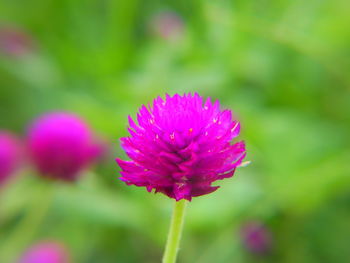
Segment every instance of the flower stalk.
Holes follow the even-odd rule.
[[[173,214],[171,220],[169,231],[164,253],[162,263],[174,263],[176,262],[177,254],[179,249],[179,245],[181,237],[184,222],[185,210],[185,209],[187,205],[187,201],[185,200],[181,200],[179,201],[175,201],[173,212]]]

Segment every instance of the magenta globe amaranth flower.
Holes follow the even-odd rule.
[[[43,242],[39,243],[28,249],[23,255],[19,261],[19,263],[68,263],[70,262],[68,253],[66,249],[63,244],[56,242],[50,241],[46,241],[48,242]]]
[[[246,249],[252,253],[262,255],[260,254],[264,254],[268,253],[271,249],[272,243],[272,237],[271,233],[266,226],[259,222],[253,221],[254,222],[249,222],[244,225],[241,230],[241,234],[243,243]]]
[[[43,176],[68,181],[73,181],[77,179],[81,171],[89,165],[100,155],[101,151],[100,145],[95,143],[95,140],[91,131],[87,124],[81,119],[73,114],[69,113],[51,113],[43,116],[36,120],[29,129],[28,138],[28,146],[30,156],[39,173]]]
[[[4,184],[11,176],[16,170],[18,168],[22,154],[21,153],[21,149],[20,144],[17,138],[13,135],[8,132],[2,131],[0,131],[0,186]]]
[[[165,40],[172,41],[180,39],[183,35],[185,30],[185,27],[183,19],[177,13],[168,11],[163,11],[153,16],[151,20],[151,28],[155,35]]]
[[[219,102],[212,103],[209,97],[205,102],[197,93],[193,95],[189,93],[182,96],[177,94],[173,96],[166,95],[165,101],[160,97],[155,99],[152,106],[142,106],[137,116],[138,125],[129,116],[130,136],[121,139],[122,146],[131,160],[127,161],[116,159],[122,169],[121,178],[126,184],[146,187],[148,191],[160,192],[177,200],[185,199],[189,200],[193,197],[208,194],[220,187],[211,185],[217,180],[232,177],[236,169],[241,163],[245,155],[245,147],[244,142],[231,143],[232,139],[238,136],[240,131],[240,125],[238,121],[233,119],[230,110],[220,110]]]
[[[11,56],[21,56],[29,53],[34,50],[34,46],[32,38],[22,30],[14,27],[12,26],[0,26],[0,52]]]

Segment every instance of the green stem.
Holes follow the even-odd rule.
[[[184,221],[185,209],[187,204],[187,200],[182,200],[175,202],[174,208],[167,240],[164,254],[162,263],[175,263],[176,261],[177,253],[179,249],[179,245]]]
[[[33,237],[36,233],[45,218],[50,207],[53,195],[53,188],[52,184],[47,184],[45,181],[45,184],[41,184],[38,188],[32,204],[27,208],[27,212],[24,217],[19,223],[6,241],[6,244],[1,248],[0,255],[0,262],[14,262],[14,257],[19,255],[17,254],[24,249],[26,245]]]

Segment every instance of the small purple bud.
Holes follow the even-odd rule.
[[[82,170],[86,168],[96,160],[102,153],[100,145],[96,143],[95,139],[89,127],[83,120],[71,113],[59,113],[49,113],[37,119],[30,127],[28,135],[28,142],[29,154],[39,173],[43,176],[66,181],[73,181],[77,180]]]
[[[174,12],[168,12],[162,12],[154,16],[151,21],[151,28],[155,35],[156,35],[164,39],[169,41],[173,41],[178,39],[183,35],[184,31],[184,24],[182,19],[179,15]]]
[[[19,166],[20,161],[22,156],[22,153],[19,141],[16,137],[9,133],[4,131],[0,131],[0,187],[13,175],[15,171]]]
[[[26,251],[23,255],[19,261],[19,263],[68,263],[70,262],[68,253],[66,249],[63,245],[63,244],[51,241],[47,241],[45,242],[39,243],[33,246]]]
[[[0,51],[5,54],[8,55],[17,56],[21,56],[30,52],[34,49],[33,41],[32,40],[26,33],[20,30],[13,27],[9,27],[3,26],[4,27],[0,27]]]
[[[253,221],[254,222],[249,222],[244,225],[241,230],[241,235],[243,242],[243,243],[247,250],[254,254],[262,255],[270,252],[272,245],[272,237],[271,233],[262,223]]]

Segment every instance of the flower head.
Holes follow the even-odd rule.
[[[101,152],[100,146],[96,144],[90,129],[84,121],[75,115],[68,113],[51,113],[43,116],[36,120],[29,129],[28,140],[28,145],[30,157],[41,175],[66,181],[73,181],[77,179],[81,171],[94,161],[98,157]]]
[[[155,35],[165,40],[172,41],[174,41],[180,39],[184,32],[183,32],[185,27],[182,18],[177,14],[174,12],[164,11],[159,13],[152,17],[151,24],[151,28]]]
[[[204,104],[203,99],[196,93],[181,96],[177,94],[172,97],[167,95],[165,101],[160,97],[155,99],[152,106],[142,106],[137,116],[138,126],[129,115],[130,136],[121,139],[122,146],[132,161],[116,160],[122,169],[121,178],[126,184],[146,187],[148,191],[160,192],[177,200],[185,199],[189,200],[193,197],[208,194],[216,190],[219,186],[211,186],[215,181],[233,176],[236,167],[240,165],[245,155],[245,146],[243,142],[232,144],[231,140],[239,135],[240,125],[238,121],[232,119],[232,114],[230,110],[221,111],[218,100],[213,104],[209,97]]]
[[[0,52],[1,52],[7,55],[18,56],[20,56],[31,52],[34,48],[33,42],[29,35],[28,36],[25,32],[10,26],[4,26],[0,27]]]
[[[21,149],[20,144],[16,137],[9,133],[4,131],[0,131],[0,185],[2,185],[15,171],[17,167],[18,169],[19,162],[21,158]]]
[[[19,263],[67,263],[69,262],[69,258],[68,253],[64,246],[61,244],[56,242],[50,241],[49,242],[45,242],[39,243],[30,248],[29,250],[25,252],[19,261]]]
[[[244,225],[241,230],[241,234],[244,246],[245,246],[247,250],[255,254],[264,254],[270,251],[272,243],[272,237],[270,232],[262,223],[252,221],[254,222],[249,222]]]

